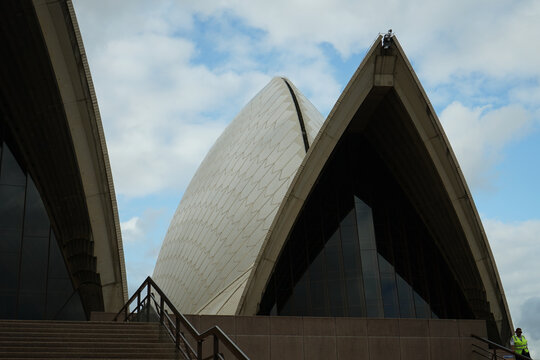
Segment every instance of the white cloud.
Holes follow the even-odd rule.
[[[127,242],[136,241],[142,234],[142,230],[138,227],[139,217],[136,216],[120,224],[123,236],[123,243]]]
[[[540,252],[540,243],[539,239],[540,229],[540,220],[536,219],[522,222],[506,223],[498,220],[484,219],[483,221],[498,268],[515,327],[522,327],[527,335],[532,342],[533,350],[540,344],[540,323],[538,307],[540,306],[540,284],[537,280],[540,276],[540,262],[536,260]]]
[[[524,334],[529,342],[528,346],[532,357],[536,357],[537,349],[540,349],[540,326],[537,324],[540,324],[540,297],[531,297],[526,300],[523,304],[521,308],[520,317],[520,322],[516,324],[524,330]]]
[[[183,189],[207,150],[226,125],[250,98],[274,75],[287,75],[323,113],[331,108],[344,84],[339,84],[334,77],[335,69],[319,46],[323,43],[332,44],[344,58],[369,46],[378,32],[393,26],[423,80],[431,85],[460,80],[452,86],[463,96],[478,97],[484,84],[481,79],[487,75],[502,79],[517,75],[539,78],[540,69],[534,62],[540,55],[540,48],[532,45],[528,35],[540,27],[531,14],[540,12],[540,3],[529,0],[520,2],[456,1],[437,2],[417,0],[405,4],[396,2],[314,1],[308,6],[301,0],[277,0],[273,2],[213,1],[170,2],[165,0],[153,2],[75,2],[102,112],[118,193],[130,196],[142,196],[168,189]],[[493,165],[498,161],[504,145],[521,134],[530,118],[517,104],[497,109],[475,107],[469,109],[455,102],[443,112],[440,119],[453,118],[444,123],[471,185],[486,185]],[[194,19],[211,23],[200,35]],[[515,90],[516,96],[526,100],[527,94]],[[442,100],[451,98],[452,94],[439,94]],[[511,116],[515,121],[503,121],[503,116]],[[530,105],[536,96],[528,94]],[[486,97],[482,105],[492,102]]]
[[[421,55],[420,66],[425,77],[439,81],[447,81],[452,74],[467,72],[482,72],[497,76],[508,74],[540,73],[535,63],[540,53],[540,48],[533,45],[533,34],[540,32],[540,24],[537,20],[540,13],[540,5],[537,1],[529,0],[517,2],[506,0],[495,2],[484,0],[471,2],[466,0],[444,1],[411,0],[407,2],[385,1],[374,1],[326,0],[311,1],[308,6],[302,0],[278,0],[270,2],[249,2],[235,0],[231,1],[199,1],[192,9],[205,15],[218,17],[225,13],[234,15],[250,26],[266,31],[266,45],[289,50],[308,49],[322,42],[330,43],[345,57],[369,46],[379,31],[383,32],[392,27],[406,46],[411,56]]]
[[[227,124],[254,94],[260,90],[276,73],[281,74],[288,68],[293,72],[299,88],[307,87],[316,100],[328,107],[339,92],[339,86],[330,74],[330,67],[316,48],[317,57],[312,59],[295,52],[300,58],[286,54],[274,65],[257,66],[256,56],[263,49],[254,40],[228,27],[228,32],[219,34],[218,43],[226,53],[222,62],[214,68],[193,62],[200,50],[194,42],[177,34],[168,18],[172,16],[159,11],[170,8],[170,3],[160,2],[157,10],[149,11],[142,3],[138,9],[131,5],[126,8],[133,18],[122,15],[115,19],[115,26],[125,26],[117,32],[103,33],[101,38],[90,37],[86,45],[106,134],[116,188],[119,194],[134,197],[157,193],[164,190],[185,188],[200,161]],[[87,33],[84,29],[86,22],[92,23],[93,29],[112,26],[105,21],[97,16],[103,9],[86,5],[78,11],[83,37]],[[229,37],[235,46],[223,47]],[[110,12],[120,11],[113,5]],[[142,16],[145,10],[149,12],[147,17]],[[177,6],[171,13],[180,11]],[[243,41],[234,42],[239,36]],[[138,20],[137,26],[132,22]]]
[[[540,98],[540,84],[535,84],[533,85],[527,85],[516,88],[511,89],[510,94],[510,98],[514,101],[518,102],[523,103],[529,106],[536,107],[537,110],[539,110]],[[540,113],[538,113],[536,117],[540,118]]]
[[[171,214],[165,208],[161,209],[145,208],[140,215],[132,217],[125,221],[121,222],[121,226],[126,260],[126,268],[128,275],[128,285],[130,292],[133,292],[142,282],[147,276],[151,274],[155,265],[161,244],[161,241]],[[140,203],[136,201],[130,204],[139,207]]]
[[[481,107],[469,108],[458,102],[454,102],[444,109],[440,115],[441,122],[443,126],[469,185],[473,188],[490,187],[493,175],[493,166],[501,160],[503,148],[511,142],[526,134],[531,127],[533,122],[531,115],[519,105],[512,105],[496,109],[492,109],[488,107]]]

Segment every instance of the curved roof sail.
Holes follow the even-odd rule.
[[[250,101],[225,130],[213,146],[201,164],[188,187],[171,222],[159,255],[153,276],[182,312],[208,314],[234,314],[264,240],[293,178],[306,154],[306,144],[312,143],[323,121],[323,117],[314,107],[288,80],[276,77]]]

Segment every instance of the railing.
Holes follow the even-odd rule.
[[[500,354],[497,354],[497,350],[503,351],[507,355],[513,355],[515,360],[531,360],[530,358],[516,353],[512,350],[501,345],[484,338],[471,334],[472,338],[479,340],[483,342],[489,346],[489,349],[486,349],[473,343],[473,352],[485,358],[493,360],[500,359],[509,359]]]
[[[162,324],[180,352],[188,360],[224,359],[223,355],[220,351],[220,343],[226,347],[232,355],[241,360],[250,360],[227,335],[216,325],[200,334],[186,318],[186,317],[178,312],[172,303],[163,292],[151,278],[148,277],[122,308],[115,317],[113,321],[137,321],[142,322],[158,321]],[[212,354],[203,359],[203,342],[213,336],[213,341]],[[130,312],[130,307],[136,300],[136,307]],[[187,330],[187,335],[192,337],[188,340],[186,333],[183,329]],[[196,342],[196,350],[192,347]],[[157,300],[154,291],[159,297]]]

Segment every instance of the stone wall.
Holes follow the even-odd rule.
[[[473,351],[473,343],[486,349],[484,344],[471,338],[471,333],[483,337],[487,337],[485,321],[479,320],[443,320],[331,318],[251,316],[228,316],[188,315],[188,319],[201,332],[217,324],[252,360],[345,359],[396,359],[407,360],[412,359],[455,360],[480,359]],[[204,344],[205,356],[209,355],[212,348],[212,340],[208,339]],[[227,355],[227,349],[220,349],[228,359],[235,358]]]

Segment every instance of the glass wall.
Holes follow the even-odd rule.
[[[474,318],[471,310],[429,233],[397,182],[365,139],[361,139],[356,135],[350,135],[341,140],[301,213],[279,258],[260,305],[259,315],[332,316],[406,318]]]
[[[49,319],[82,320],[86,319],[79,294],[75,291],[40,195],[31,177],[21,165],[20,157],[15,156],[13,145],[8,146],[9,138],[7,131],[0,122],[0,296],[0,319]]]

